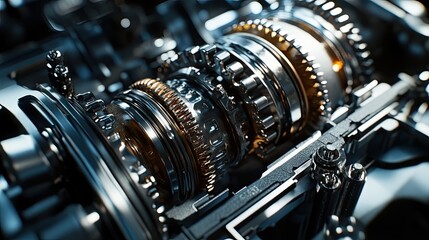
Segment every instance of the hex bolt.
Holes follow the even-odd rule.
[[[311,170],[312,170],[311,175],[314,179],[319,180],[323,174],[329,173],[333,173],[339,176],[341,175],[345,162],[345,155],[341,149],[341,151],[331,144],[327,144],[318,148],[315,152],[312,157]]]

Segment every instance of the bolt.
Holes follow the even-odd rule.
[[[321,149],[323,157],[327,160],[334,160],[334,159],[336,156],[338,151],[333,145],[329,144],[322,148]]]
[[[68,98],[72,97],[74,92],[68,68],[63,64],[63,57],[62,53],[58,50],[52,50],[47,53],[46,59],[46,63],[47,61],[46,67],[48,72],[48,76],[52,85],[59,93]]]
[[[59,93],[68,98],[72,98],[74,90],[73,89],[71,79],[69,76],[69,71],[67,67],[61,64],[56,66],[52,76],[51,79],[51,83],[53,86]]]
[[[315,161],[320,164],[329,167],[336,166],[338,165],[338,161],[340,157],[340,151],[330,144],[328,144],[328,145],[320,147],[316,152],[315,157]]]
[[[328,144],[318,148],[315,152],[312,157],[312,162],[311,166],[312,172],[312,177],[318,181],[324,174],[329,173],[333,173],[340,176],[343,171],[343,169],[345,162],[345,155],[338,149],[332,144]]]
[[[361,181],[365,180],[366,176],[366,172],[364,167],[359,163],[355,163],[351,165],[347,168],[347,176],[348,176],[352,179],[356,180],[357,181]]]
[[[49,51],[46,57],[47,64],[46,66],[48,70],[48,72],[53,74],[56,66],[61,64],[62,66],[63,62],[63,58],[62,53],[58,50],[52,50],[50,51]]]

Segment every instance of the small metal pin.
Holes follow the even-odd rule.
[[[55,68],[52,79],[51,78],[51,83],[53,86],[59,93],[68,98],[72,97],[74,93],[74,90],[72,84],[71,79],[69,76],[69,71],[67,67],[63,65],[57,65]]]
[[[327,144],[323,150],[322,151],[323,153],[323,157],[328,160],[332,160],[334,159],[336,155],[336,151],[338,151],[333,145],[329,144],[328,145]]]
[[[63,57],[62,53],[58,50],[53,50],[49,51],[46,57],[46,62],[47,62],[46,66],[49,73],[52,74],[53,74],[56,66],[58,65],[62,65],[63,63]]]
[[[354,210],[356,206],[365,183],[367,174],[365,168],[359,163],[354,163],[349,165],[345,168],[345,172],[343,178],[343,184],[340,201],[337,207],[336,214],[341,217],[342,216],[348,217],[353,215]]]
[[[62,95],[68,98],[73,98],[74,91],[68,69],[64,64],[63,54],[58,50],[52,50],[47,53],[46,59],[46,68],[48,72],[48,76],[51,83],[54,88]]]

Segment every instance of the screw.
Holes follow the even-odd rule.
[[[366,171],[364,167],[359,163],[354,163],[347,168],[347,176],[352,179],[358,181],[364,181],[366,177]]]
[[[58,50],[53,50],[49,51],[46,57],[47,64],[46,66],[49,73],[53,74],[56,66],[61,64],[62,66],[63,62],[63,58],[62,53]]]
[[[61,64],[56,66],[52,77],[51,82],[54,87],[59,93],[68,98],[72,98],[74,90],[73,89],[71,79],[69,76],[69,71],[67,67]]]
[[[328,167],[334,167],[338,165],[339,164],[338,160],[340,159],[340,155],[341,155],[339,150],[335,148],[336,147],[328,143],[328,145],[320,147],[316,152],[314,159],[318,164]]]
[[[328,144],[318,148],[315,152],[312,157],[311,170],[312,170],[311,175],[314,179],[319,180],[323,174],[329,173],[333,173],[340,176],[343,171],[343,169],[345,162],[345,154],[343,153],[332,144]]]
[[[333,160],[335,159],[338,152],[338,151],[333,145],[329,144],[321,148],[322,156],[327,160]]]

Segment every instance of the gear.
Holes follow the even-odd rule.
[[[159,230],[162,236],[162,239],[166,239],[168,231],[167,219],[164,212],[166,210],[164,205],[160,199],[160,195],[157,189],[157,184],[156,180],[147,168],[146,168],[138,161],[132,165],[128,168],[130,172],[130,174],[134,181],[138,183],[145,191],[145,195],[149,197],[144,199],[151,199],[150,205],[153,210],[152,212],[154,216],[158,221],[159,225]]]
[[[104,101],[100,99],[96,99],[93,93],[89,92],[85,92],[87,93],[77,94],[75,97],[80,106],[84,109],[87,114],[93,121],[102,131],[106,138],[110,141],[114,138],[116,134],[114,131],[113,126],[115,121],[114,116],[106,111],[106,107]]]
[[[275,24],[275,22],[265,19],[256,19],[243,22],[233,26],[233,32],[242,32],[251,33],[265,39],[279,49],[291,62],[298,74],[305,91],[308,102],[308,110],[309,118],[304,123],[308,121],[315,126],[325,123],[331,112],[330,102],[325,80],[323,80],[323,73],[317,71],[319,64],[314,62],[315,58],[311,56],[300,46],[298,41],[292,36]]]
[[[235,104],[232,97],[222,97],[221,106],[222,104],[237,134],[241,138],[238,142],[243,143],[241,149],[247,149],[250,142],[253,146],[248,153],[257,152],[259,156],[263,156],[270,151],[272,143],[277,142],[281,137],[281,129],[284,124],[281,119],[285,118],[279,110],[280,106],[272,106],[279,103],[277,103],[278,94],[276,90],[282,87],[276,86],[274,82],[263,82],[258,76],[254,74],[255,69],[245,64],[227,49],[221,49],[216,45],[206,45],[200,48],[196,47],[190,48],[183,53],[174,56],[165,62],[163,66],[159,71],[164,78],[181,69],[199,69],[210,72],[215,74],[211,82],[203,81],[198,81],[198,83],[204,86],[208,86],[209,91],[213,95],[221,97],[230,94],[241,99],[243,106]],[[250,136],[248,123],[239,111],[233,111],[239,107],[246,108],[254,130],[254,136]],[[300,128],[295,126],[292,128],[296,131]],[[289,96],[283,96],[286,100]],[[297,125],[302,126],[300,121]]]
[[[225,115],[217,113],[214,103],[207,98],[206,92],[201,91],[201,89],[195,89],[191,82],[181,79],[174,79],[163,82],[177,93],[186,103],[189,110],[196,113],[195,118],[196,122],[199,124],[202,136],[208,148],[210,155],[210,160],[214,167],[216,180],[220,178],[226,169],[226,163],[225,158],[229,160],[231,155],[228,154],[227,148],[229,148],[228,139],[232,139],[227,132],[224,124],[223,123],[224,119],[219,117],[219,116],[223,117]],[[191,76],[197,78],[203,75],[196,71],[186,72]]]
[[[224,80],[229,81],[229,78],[240,75],[239,74],[240,69],[228,67],[233,64],[226,65],[225,58],[228,58],[227,52],[221,51],[214,45],[205,45],[200,47],[198,46],[188,48],[184,53],[180,53],[176,55],[164,62],[163,66],[159,69],[160,77],[164,78],[174,72],[176,72],[181,69],[192,68],[191,72],[187,73],[191,75],[195,74],[202,69],[207,70],[210,72],[215,72],[218,76],[222,76]],[[224,112],[236,133],[235,135],[238,139],[234,142],[240,144],[239,149],[240,154],[236,160],[229,159],[231,165],[236,165],[238,162],[247,152],[249,144],[248,122],[242,112],[241,106],[234,101],[234,97],[229,95],[226,89],[217,81],[216,77],[212,78],[204,78],[192,77],[192,81],[194,81],[205,89],[212,98],[216,100],[217,104],[221,105]],[[222,176],[223,169],[217,169],[217,177]]]
[[[80,106],[84,109],[86,113],[100,129],[103,134],[110,143],[119,156],[127,157],[127,162],[123,161],[124,164],[132,179],[144,189],[142,193],[150,198],[144,198],[145,201],[149,201],[148,205],[153,209],[152,213],[154,218],[159,221],[158,228],[163,239],[167,239],[168,228],[164,212],[165,208],[160,199],[160,195],[156,187],[157,185],[156,180],[147,168],[146,169],[136,158],[135,160],[131,153],[127,152],[127,148],[122,148],[121,153],[118,153],[121,143],[119,136],[114,127],[115,119],[112,114],[108,113],[108,110],[105,105],[103,100],[97,99],[92,92],[84,92],[86,93],[77,94],[75,98]]]
[[[203,81],[198,82],[204,86],[209,86],[208,88],[223,106],[240,139],[241,147],[243,153],[247,153],[248,146],[251,142],[252,146],[249,152],[252,153],[256,149],[262,149],[266,143],[278,140],[280,136],[278,127],[282,124],[275,124],[277,117],[272,116],[271,112],[276,108],[270,107],[274,102],[273,96],[271,96],[274,91],[275,87],[270,85],[268,90],[255,74],[245,73],[245,66],[227,50],[220,49],[217,45],[206,45],[202,47],[193,47],[186,50],[185,53],[179,54],[166,61],[160,71],[164,78],[173,72],[179,71],[180,69],[191,68],[203,69],[216,74],[211,82]],[[238,105],[234,103],[233,98],[227,96],[232,93],[241,97],[249,114],[254,129],[255,135],[252,140],[248,130],[249,125],[238,109]],[[253,81],[257,82],[255,91],[251,91],[257,95],[251,97],[247,92],[243,92],[245,85],[248,81]],[[261,112],[265,112],[263,117]]]
[[[336,5],[333,1],[325,0],[295,0],[295,6],[309,9],[329,22],[335,29],[343,34],[343,39],[352,49],[358,62],[354,65],[358,82],[351,80],[347,81],[348,87],[347,92],[349,93],[353,87],[366,84],[373,73],[373,60],[369,57],[370,53],[367,47],[367,44],[363,42],[362,37],[360,34],[360,30],[350,21],[349,15],[345,14],[342,9]]]
[[[178,125],[185,135],[187,140],[191,144],[196,161],[200,176],[200,179],[208,192],[212,191],[214,188],[214,184],[216,176],[215,168],[208,152],[208,147],[202,136],[199,125],[186,105],[177,93],[165,84],[155,79],[143,79],[132,84],[131,88],[137,89],[147,93],[160,102],[172,115]]]

